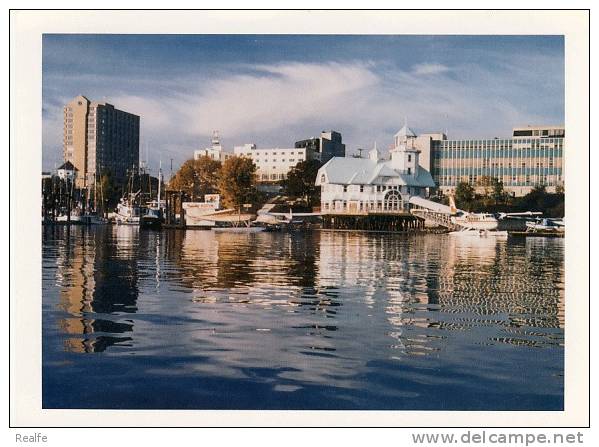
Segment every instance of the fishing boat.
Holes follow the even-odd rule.
[[[157,229],[161,228],[163,215],[162,210],[158,205],[152,205],[143,209],[140,218],[140,227],[143,228]]]
[[[136,197],[137,193],[134,194],[130,194],[129,197],[125,197],[121,198],[116,210],[115,219],[117,224],[122,225],[140,225],[141,207],[136,202]]]
[[[162,175],[161,166],[160,164],[158,179],[158,183],[157,200],[148,203],[142,211],[140,219],[140,228],[161,229],[164,214],[163,212],[164,204],[161,200],[161,191]]]

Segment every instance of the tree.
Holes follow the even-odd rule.
[[[320,189],[315,185],[317,173],[322,164],[317,160],[307,160],[300,162],[290,170],[286,178],[283,183],[285,194],[291,197],[298,198],[303,198],[306,202],[308,206],[313,206],[320,202]]]
[[[111,175],[110,171],[105,171],[100,178],[96,189],[97,201],[98,205],[103,212],[106,210],[115,208],[117,205],[121,195],[120,194],[118,186]]]
[[[468,207],[475,198],[475,192],[473,187],[467,182],[459,182],[456,188],[455,193],[456,206],[461,207]]]
[[[220,173],[218,184],[222,200],[225,206],[239,209],[244,203],[252,203],[257,200],[258,195],[256,188],[256,166],[250,158],[234,156],[227,159],[223,164]]]
[[[483,192],[483,196],[487,198],[490,197],[493,189],[494,181],[497,181],[497,179],[489,176],[483,176],[479,177],[476,183],[477,187],[482,188]]]
[[[189,195],[192,199],[201,198],[206,194],[218,193],[218,183],[221,166],[221,162],[206,156],[203,156],[196,160],[191,159],[184,162],[173,178],[169,183],[169,189],[182,191]]]

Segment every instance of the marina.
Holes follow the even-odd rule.
[[[41,405],[43,410],[375,410],[504,412],[509,411],[554,412],[557,421],[570,404],[565,391],[565,280],[566,208],[564,176],[566,137],[562,102],[563,36],[372,35],[178,35],[123,34],[99,37],[92,34],[43,35],[43,44],[51,48],[43,57],[43,157],[38,218],[42,244],[42,324]],[[63,64],[68,49],[86,49],[85,64]],[[400,413],[371,413],[372,424],[394,417]],[[111,57],[122,70],[97,83],[97,78],[112,71]]]

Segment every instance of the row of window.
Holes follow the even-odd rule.
[[[511,148],[501,151],[497,151],[490,149],[483,151],[476,149],[449,149],[433,151],[432,159],[469,159],[492,158],[507,159],[511,158],[534,157],[563,157],[563,147],[540,147],[538,148]]]
[[[434,168],[432,174],[434,176],[453,175],[471,175],[492,176],[515,175],[536,174],[540,173],[548,175],[554,175],[561,174],[563,170],[559,167],[551,166],[546,167],[538,163],[536,165],[530,166],[515,167],[477,168]]]
[[[561,175],[549,175],[543,174],[535,175],[525,174],[527,175],[505,176],[499,178],[505,186],[533,186],[537,184],[543,184],[549,186],[554,186],[561,183],[562,180]],[[480,179],[480,176],[470,175],[464,175],[462,176],[443,176],[435,177],[435,182],[439,187],[456,186],[458,183],[466,181],[473,186],[477,186]]]
[[[397,191],[398,193],[402,191],[402,186],[398,185],[342,185],[343,193],[349,192],[372,193],[376,191],[377,193],[391,191]],[[332,185],[324,183],[322,186],[324,192],[337,189],[339,185]],[[412,189],[406,186],[403,186],[403,192],[411,193]]]
[[[350,204],[346,201],[323,202],[322,205],[323,211],[391,211],[399,211],[404,209],[405,205],[402,199],[394,196],[385,200],[371,201],[359,201],[356,203]]]
[[[537,145],[546,144],[563,144],[563,138],[550,138],[536,139],[514,138],[512,139],[498,139],[476,140],[438,140],[433,143],[444,149],[450,148],[481,147],[509,146],[515,144]]]
[[[286,178],[286,174],[281,174],[283,173],[279,174],[261,174],[261,177],[260,177],[262,181],[267,181],[272,180],[274,181],[279,180],[283,180]]]
[[[250,155],[253,157],[265,156],[272,155],[277,155],[279,154],[275,151],[271,152],[272,151],[265,151],[261,152],[259,151],[255,151],[257,152],[248,153],[245,155]],[[286,154],[291,155],[295,155],[295,151],[285,152],[287,151],[281,151],[280,155],[284,155]],[[297,155],[303,155],[305,151],[297,151]]]

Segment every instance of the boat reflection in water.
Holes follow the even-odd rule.
[[[66,229],[58,227],[46,230],[43,241],[44,408],[385,409],[521,409],[560,410],[563,406],[563,240],[497,240],[493,238],[457,238],[446,235],[400,235],[333,232],[218,234],[208,230],[145,232],[129,226]]]

